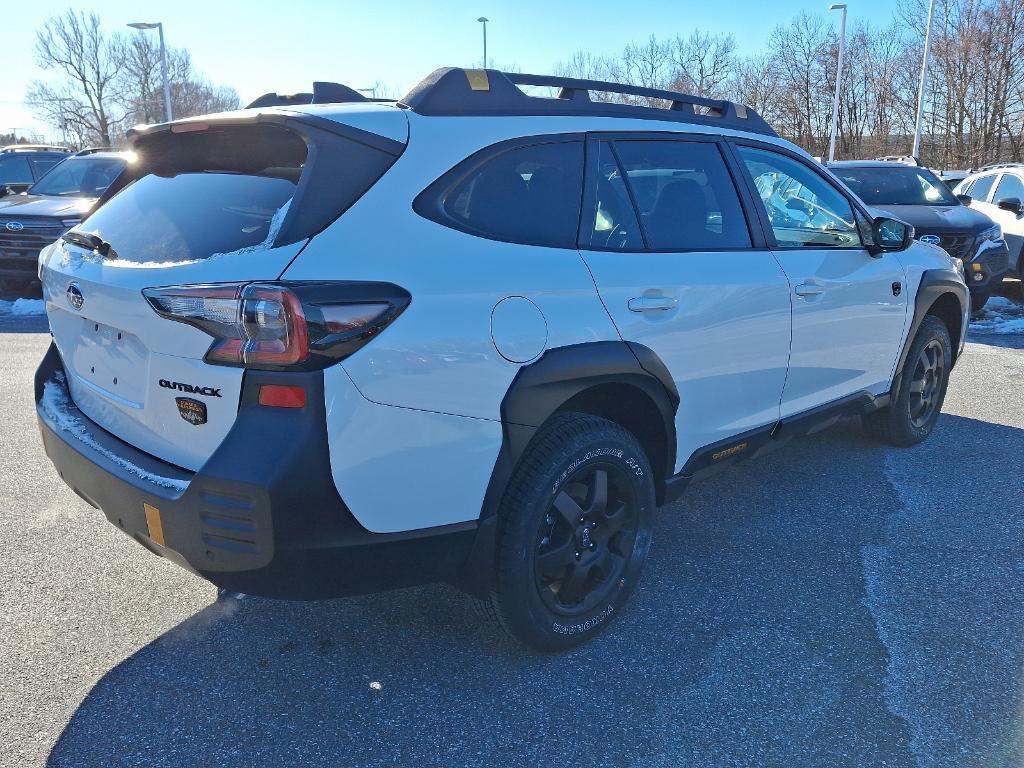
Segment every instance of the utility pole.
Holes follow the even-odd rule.
[[[831,127],[828,157],[828,162],[834,161],[837,130],[838,113],[843,64],[845,41],[845,30],[847,15],[847,5],[840,3],[830,5],[830,10],[841,10],[842,14],[839,40],[836,79],[831,121]]]
[[[923,122],[923,115],[930,50],[930,37],[934,12],[935,0],[930,0],[925,37],[922,66],[920,78],[914,138],[911,153],[915,158],[919,158],[920,146]]]

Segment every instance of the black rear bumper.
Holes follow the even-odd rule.
[[[476,536],[476,522],[395,534],[373,534],[359,524],[338,494],[330,471],[322,373],[246,372],[237,422],[200,471],[192,473],[141,452],[100,428],[76,408],[65,383],[62,362],[52,344],[35,376],[37,414],[45,450],[63,480],[110,521],[149,550],[174,561],[223,588],[248,594],[291,599],[314,599],[372,592],[434,581],[454,580]],[[307,405],[300,409],[263,407],[257,403],[261,383],[301,384],[307,391]]]

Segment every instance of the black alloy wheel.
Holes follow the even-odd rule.
[[[585,614],[612,594],[628,563],[635,543],[638,517],[637,503],[628,478],[620,468],[611,464],[602,463],[584,467],[569,477],[561,490],[554,498],[540,528],[534,563],[536,585],[546,606],[554,612],[569,617]]]
[[[945,379],[945,351],[939,339],[932,339],[923,348],[918,356],[911,381],[909,402],[911,423],[921,430],[927,425],[941,402],[941,395]]]

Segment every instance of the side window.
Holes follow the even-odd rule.
[[[987,201],[996,178],[996,174],[989,174],[980,177],[973,182],[969,188],[969,193],[973,199],[982,202]]]
[[[643,250],[644,244],[636,214],[622,174],[609,142],[602,141],[597,144],[598,150],[596,184],[594,191],[594,209],[589,212],[583,230],[583,243],[599,249],[630,250]]]
[[[535,245],[569,248],[576,248],[583,173],[583,143],[575,141],[532,145],[508,150],[487,160],[459,181],[444,197],[442,206],[445,216],[461,228],[486,238]]]
[[[33,179],[30,169],[28,159],[23,156],[10,156],[0,158],[0,184],[13,183],[31,183]]]
[[[702,250],[750,248],[751,240],[744,213],[733,182],[718,146],[712,143],[669,140],[620,140],[613,144],[636,203],[647,248],[658,250]]]
[[[1011,198],[1016,198],[1024,203],[1024,184],[1018,176],[1012,173],[1004,173],[999,182],[994,199],[997,202],[1004,199]]]
[[[852,206],[846,197],[822,176],[800,162],[777,152],[742,146],[738,150],[746,165],[763,202],[779,247],[861,247],[862,243]]]
[[[30,161],[34,175],[37,180],[47,173],[51,168],[60,161],[56,158],[48,158],[46,159],[34,159]]]

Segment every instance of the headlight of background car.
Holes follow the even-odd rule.
[[[979,245],[986,241],[1000,240],[1002,237],[1001,225],[997,224],[980,233],[977,237],[977,244]]]
[[[963,260],[957,257],[950,256],[955,268],[962,278],[965,278],[965,272]]]

